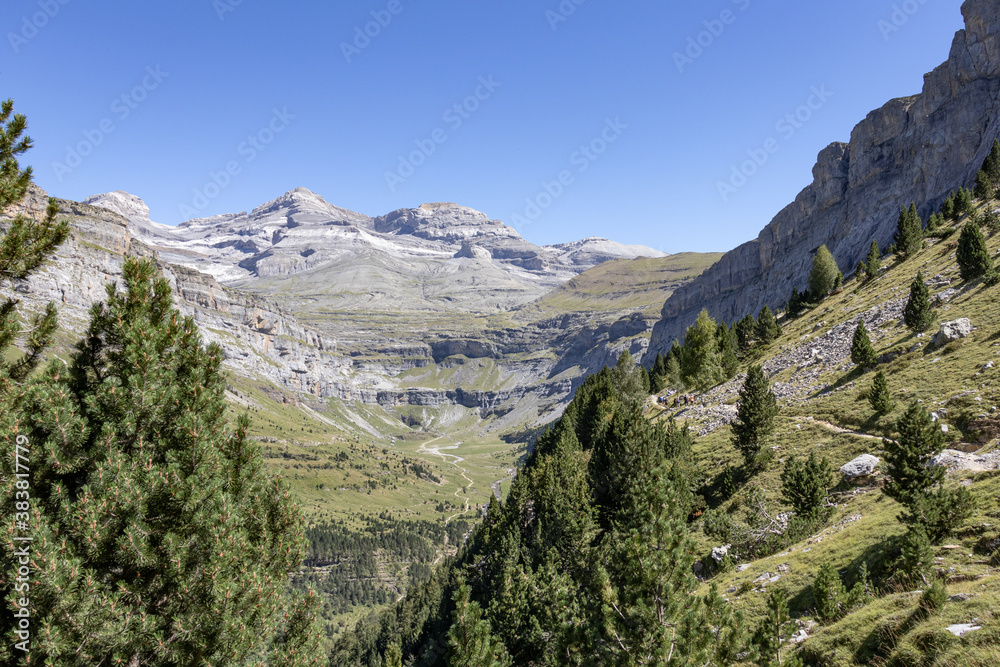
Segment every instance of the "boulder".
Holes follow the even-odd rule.
[[[711,558],[717,563],[721,563],[728,556],[731,545],[727,545],[718,547],[712,549],[711,554]]]
[[[940,347],[965,338],[971,334],[973,330],[972,322],[967,318],[963,318],[954,321],[946,322],[940,325],[940,330],[933,340],[936,346]]]
[[[840,468],[840,471],[844,474],[846,479],[851,480],[870,476],[875,470],[880,460],[879,458],[869,454],[864,454],[851,461]]]

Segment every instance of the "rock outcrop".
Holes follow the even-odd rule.
[[[666,351],[675,338],[680,340],[703,306],[717,319],[734,322],[748,313],[756,314],[762,306],[783,307],[794,288],[804,289],[814,252],[825,243],[844,271],[851,271],[865,255],[873,238],[884,248],[891,242],[901,206],[915,200],[924,219],[957,187],[971,185],[995,138],[1000,136],[1000,5],[994,0],[967,0],[962,7],[966,28],[957,33],[948,60],[926,76],[922,94],[892,101],[872,113],[853,130],[849,143],[833,143],[821,152],[813,172],[814,180],[762,230],[757,238],[726,254],[720,262],[666,300],[648,354]]]

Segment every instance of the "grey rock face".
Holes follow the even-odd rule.
[[[880,459],[872,455],[866,454],[858,457],[840,468],[841,473],[843,473],[846,479],[851,480],[858,478],[870,476],[875,471]]]
[[[925,219],[958,185],[970,187],[1000,128],[1000,5],[993,0],[967,0],[962,8],[967,27],[956,34],[948,61],[926,76],[922,94],[892,101],[867,116],[853,131],[849,143],[834,143],[822,151],[813,170],[814,180],[760,232],[758,238],[734,249],[696,280],[674,293],[664,304],[661,322],[656,325],[646,361],[658,352],[666,352],[674,338],[680,339],[704,306],[714,318],[732,322],[767,305],[778,308],[787,302],[793,287],[805,288],[814,250],[825,243],[846,272],[863,259],[873,238],[884,248],[892,240],[901,204],[915,200]]]
[[[934,344],[939,347],[960,340],[969,336],[973,330],[972,322],[967,317],[953,321],[942,323],[939,330],[934,339]]]
[[[711,558],[717,563],[722,563],[726,556],[728,556],[731,545],[726,545],[718,547],[712,549],[711,554]]]

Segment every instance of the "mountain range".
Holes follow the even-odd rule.
[[[181,309],[195,318],[207,340],[222,344],[230,369],[289,403],[335,401],[355,402],[392,412],[401,406],[459,407],[455,420],[470,412],[478,419],[499,418],[489,428],[504,430],[539,425],[559,412],[583,376],[613,362],[625,348],[637,355],[644,352],[657,309],[676,286],[696,275],[720,255],[667,255],[654,249],[594,238],[544,248],[527,242],[512,228],[473,209],[453,204],[425,204],[374,218],[332,205],[306,188],[297,188],[250,211],[192,220],[173,228],[151,221],[148,206],[139,197],[120,191],[91,196],[82,202],[58,201],[74,232],[55,260],[18,289],[36,309],[49,299],[59,302],[68,332],[81,331],[91,302],[102,298],[105,283],[118,279],[124,255],[154,256],[172,284]],[[33,211],[44,205],[47,194],[36,188],[23,207]],[[384,431],[365,422],[360,427],[370,435],[385,436]],[[586,276],[600,268],[600,280]]]

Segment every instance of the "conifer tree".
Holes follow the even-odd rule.
[[[957,215],[955,205],[955,200],[956,196],[954,191],[949,196],[942,204],[939,210],[946,220],[953,221],[957,219]]]
[[[733,378],[737,374],[739,366],[739,362],[736,355],[737,341],[735,332],[723,322],[718,324],[717,333],[717,338],[720,354],[720,362],[722,367],[724,378],[729,379]]]
[[[837,620],[845,611],[848,595],[846,589],[836,568],[827,560],[820,567],[812,587],[813,596],[816,604],[817,615],[821,621],[828,623]]]
[[[741,355],[746,355],[753,347],[756,341],[756,323],[751,315],[748,314],[738,321],[734,328],[737,338],[737,344],[738,350]]]
[[[742,453],[749,468],[756,467],[761,452],[775,427],[774,422],[779,409],[776,397],[771,389],[769,380],[760,365],[751,366],[739,395],[736,420],[731,425],[733,434],[732,441],[737,450]]]
[[[464,579],[460,578],[454,596],[455,610],[451,627],[448,633],[448,667],[509,667],[511,663],[506,647],[494,636],[489,623],[484,617],[480,605],[471,599],[471,589]]]
[[[904,310],[904,322],[908,328],[916,332],[926,331],[934,320],[934,314],[931,308],[929,290],[925,284],[922,272],[918,272],[917,276],[911,284],[909,298]]]
[[[757,339],[766,344],[770,343],[780,337],[782,330],[780,325],[769,307],[765,304],[760,311],[757,322]]]
[[[877,355],[870,340],[867,330],[863,321],[859,319],[858,325],[855,332],[851,348],[851,361],[863,369],[870,369],[877,365]]]
[[[921,249],[923,241],[923,233],[922,224],[917,214],[915,204],[911,203],[910,208],[903,207],[901,210],[894,239],[894,243],[897,255],[905,259],[913,256]]]
[[[838,275],[842,275],[835,259],[825,245],[821,245],[814,258],[812,268],[808,279],[811,298],[817,302],[823,299],[834,289]]]
[[[787,310],[788,317],[793,318],[797,318],[802,314],[804,306],[803,299],[803,295],[799,293],[797,288],[793,287],[792,293],[788,303]]]
[[[688,328],[686,333],[681,361],[681,378],[686,385],[704,392],[725,380],[716,335],[717,325],[704,308],[699,315],[695,324]]]
[[[962,232],[958,243],[957,256],[961,276],[964,281],[969,281],[981,277],[993,268],[992,258],[987,247],[986,240],[978,221],[971,218],[966,224]]]
[[[927,226],[925,231],[927,236],[937,233],[945,222],[944,216],[940,213],[934,213],[928,218]]]
[[[795,625],[790,616],[788,606],[788,593],[782,589],[778,588],[772,591],[768,598],[765,617],[754,638],[754,642],[763,661],[759,664],[770,666],[775,665],[792,665],[791,661],[782,661],[782,645],[786,637],[794,631]]]
[[[895,408],[895,403],[891,400],[891,395],[889,391],[887,379],[883,371],[879,371],[874,377],[872,386],[868,394],[868,400],[876,415],[880,417],[884,416],[892,412]]]
[[[982,201],[988,200],[992,195],[995,190],[987,174],[984,170],[979,170],[977,174],[976,181],[973,191],[974,197]]]
[[[44,312],[34,318],[26,329],[22,327],[17,314],[18,301],[13,298],[0,299],[0,414],[8,411],[2,401],[11,388],[11,383],[21,383],[37,368],[44,350],[50,342],[57,327],[57,314],[54,304],[48,304]],[[57,222],[58,205],[50,198],[44,217],[39,222],[23,214],[16,214],[8,224],[6,232],[0,238],[0,288],[12,288],[14,282],[25,279],[37,270],[69,235],[67,222]],[[17,159],[32,147],[32,140],[24,134],[27,128],[27,118],[21,114],[14,114],[12,99],[0,104],[0,213],[25,200],[34,175],[31,167],[21,168]],[[11,345],[24,335],[23,354],[11,355]]]
[[[898,439],[884,441],[885,457],[889,479],[884,488],[885,494],[905,505],[917,494],[940,484],[944,480],[945,469],[940,466],[933,467],[926,464],[940,452],[944,444],[944,435],[927,410],[918,403],[913,401],[897,423]]]
[[[867,257],[864,263],[864,279],[866,283],[878,277],[881,267],[881,252],[877,240],[873,240],[870,247]]]
[[[393,642],[387,649],[383,663],[383,667],[403,667],[402,660],[402,651],[398,642]]]
[[[311,592],[293,602],[283,593],[289,573],[300,566],[303,553],[302,517],[286,483],[267,474],[259,446],[248,438],[249,419],[242,415],[233,428],[228,424],[222,349],[214,344],[204,348],[192,318],[183,318],[172,305],[170,288],[149,261],[128,258],[123,269],[124,292],[109,284],[106,302],[92,307],[90,325],[67,369],[57,362],[27,387],[18,429],[33,443],[31,494],[36,512],[32,526],[38,575],[31,588],[36,636],[31,658],[55,664],[238,664],[257,655],[275,664],[320,664],[315,619],[318,597]],[[1,616],[0,627],[9,635],[8,615]]]
[[[1000,185],[1000,139],[995,139],[990,152],[984,161],[983,168],[987,175],[993,185]]]
[[[813,451],[805,461],[793,458],[787,462],[781,476],[783,498],[793,506],[796,515],[811,520],[817,519],[825,507],[828,495],[828,489],[833,481],[833,474],[827,459],[820,460]]]
[[[667,387],[668,383],[668,375],[667,371],[666,360],[662,353],[658,352],[650,374],[650,381],[651,389],[654,393],[658,393]]]
[[[954,203],[954,211],[956,219],[960,218],[964,214],[969,214],[973,212],[973,199],[970,191],[965,188],[960,188],[956,193]]]
[[[667,357],[666,364],[666,385],[675,389],[680,389],[683,384],[681,377],[681,368],[678,356],[672,354]]]

